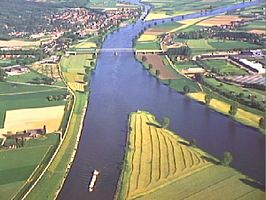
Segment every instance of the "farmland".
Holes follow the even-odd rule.
[[[64,115],[64,106],[62,105],[63,106],[58,106],[39,108],[24,109],[12,110],[8,110],[5,115],[5,122],[4,129],[8,131],[20,131],[30,129],[37,129],[42,128],[45,124],[47,132],[53,132],[59,130],[63,115]],[[31,116],[26,114],[31,113]]]
[[[160,46],[159,42],[155,41],[157,42],[137,42],[135,48],[138,50],[160,50],[161,47]]]
[[[235,3],[240,2],[242,1],[227,0],[223,1],[213,0],[209,1],[203,0],[196,1],[190,0],[185,1],[185,0],[176,1],[174,0],[165,1],[151,0],[143,0],[143,2],[151,4],[154,8],[153,9],[149,14],[146,19],[147,20],[170,17],[187,14],[193,12],[208,9],[212,6],[212,8],[226,6],[230,3]]]
[[[58,134],[49,134],[39,139],[30,140],[26,141],[24,147],[14,150],[0,150],[0,199],[9,199],[13,198],[16,199],[20,199],[22,193],[23,193],[36,177],[36,176],[31,174],[34,172],[36,174],[40,173],[45,163],[49,160],[56,145],[58,140]],[[9,167],[12,166],[12,168]]]
[[[0,102],[1,100],[0,109],[0,128],[3,128],[4,123],[5,113],[8,110],[20,109],[29,108],[34,108],[47,107],[60,105],[64,105],[67,103],[62,99],[48,101],[47,97],[50,96],[55,96],[64,95],[68,92],[67,91],[66,89],[57,88],[53,88],[41,86],[31,86],[19,85],[14,88],[13,86],[8,83],[1,83],[0,86],[4,86],[2,87],[6,89],[10,88],[9,92],[3,93],[0,96]]]
[[[154,74],[158,73],[157,76],[161,79],[163,80],[168,79],[175,79],[179,76],[172,70],[170,66],[166,66],[170,64],[164,64],[165,60],[163,60],[162,56],[151,54],[146,54],[144,56],[147,60],[145,64],[144,62],[144,66],[146,63],[147,67],[147,68],[151,68],[149,70]],[[138,56],[138,59],[141,60],[143,56],[142,56]]]
[[[175,200],[188,198],[189,199],[206,199],[211,196],[214,199],[222,199],[225,197],[229,199],[241,198],[245,199],[249,197],[250,193],[259,200],[264,198],[265,193],[258,188],[258,184],[249,178],[231,168],[218,165],[219,161],[208,154],[195,147],[191,146],[188,142],[172,132],[164,128],[158,123],[153,115],[143,111],[139,111],[130,115],[128,142],[127,150],[124,163],[122,179],[122,184],[118,199],[175,199]]]
[[[186,40],[177,38],[175,41],[178,42],[188,43],[186,44],[192,49],[192,53],[193,55],[197,55],[210,52],[217,51],[226,51],[236,49],[243,49],[256,48],[260,48],[260,46],[255,44],[247,43],[249,42],[233,41],[225,41],[214,39],[190,39]]]
[[[82,83],[82,89],[73,84],[75,84],[77,80],[77,76],[81,73],[83,77],[88,76],[84,74],[86,68],[87,68],[86,64],[90,61],[88,54],[80,55],[65,57],[60,61],[60,67],[62,71],[63,77],[66,82],[67,86],[71,89],[74,99],[72,110],[69,117],[66,130],[64,134],[64,138],[59,150],[50,166],[48,168],[44,175],[33,189],[31,193],[27,196],[27,200],[35,200],[36,198],[42,200],[53,199],[57,196],[58,188],[62,187],[62,182],[65,178],[72,163],[79,139],[81,132],[83,120],[86,109],[87,102],[89,97],[89,93],[85,86],[88,84],[86,83]],[[88,68],[90,73],[93,68]]]
[[[206,66],[206,68],[211,70],[221,75],[247,75],[248,73],[244,70],[230,63],[226,60],[206,60],[208,61],[204,61],[204,66]]]

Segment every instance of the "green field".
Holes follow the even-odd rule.
[[[189,39],[189,40],[177,38],[174,40],[177,42],[185,42],[192,50],[192,54],[195,55],[206,53],[214,51],[222,51],[222,50],[226,51],[236,49],[246,49],[261,48],[261,46],[253,44],[247,42],[235,41],[226,41],[214,39]]]
[[[247,88],[243,88],[238,86],[232,85],[234,84],[229,84],[221,82],[213,78],[205,78],[204,80],[209,84],[219,88],[223,91],[229,92],[231,91],[238,95],[241,93],[243,94],[243,97],[241,98],[246,98],[244,99],[249,100],[248,96],[251,94],[251,95],[256,96],[256,100],[258,101],[262,101],[265,100],[265,93],[258,92],[255,90],[251,90]]]
[[[212,6],[213,8],[217,7],[226,6],[231,3],[231,4],[243,2],[240,0],[226,0],[222,1],[216,0],[209,1],[201,0],[196,1],[192,0],[178,0],[180,1],[172,0],[163,1],[153,0],[143,0],[143,2],[145,2],[149,3],[153,6],[154,6],[153,12],[162,12],[162,11],[166,12],[170,15],[175,12],[180,11],[197,11],[199,10],[209,8],[207,7]]]
[[[254,30],[264,30],[265,32],[265,25],[266,21],[260,20],[256,20],[251,22],[250,22],[246,25],[239,28],[241,30],[245,30],[247,31],[256,29]]]
[[[8,76],[6,80],[8,81],[15,82],[34,83],[36,83],[42,79],[47,78],[47,76],[45,76],[36,72],[32,71],[31,72],[24,74],[12,76]]]
[[[226,60],[208,60],[203,62],[205,67],[208,69],[221,75],[247,75],[248,73],[244,70],[238,67],[237,67]]]
[[[62,100],[54,101],[48,101],[47,97],[49,96],[53,96],[60,95],[67,93],[67,89],[53,88],[48,88],[48,90],[43,90],[44,88],[40,86],[32,86],[33,88],[29,87],[29,88],[22,86],[24,87],[21,87],[22,92],[17,91],[12,94],[8,93],[5,95],[0,94],[0,128],[3,128],[5,115],[6,110],[20,109],[27,108],[35,108],[60,105],[64,105],[67,103],[66,102]],[[6,83],[0,83],[1,86],[8,86],[8,84]],[[31,89],[34,91],[29,91]]]
[[[258,183],[229,167],[219,166],[219,161],[208,154],[195,147],[189,145],[189,143],[177,135],[161,127],[153,115],[146,112],[140,111],[141,112],[132,113],[130,117],[128,143],[122,174],[122,182],[116,199],[123,200],[135,199],[160,200],[179,200],[183,199],[198,200],[213,199],[218,200],[249,199],[264,200],[265,194]]]
[[[189,87],[190,92],[196,92],[201,91],[200,87],[198,86],[197,82],[194,81],[181,75],[180,76],[180,77],[176,79],[170,81],[170,85],[168,82],[169,87],[170,87],[177,91],[178,92],[183,93],[184,91],[184,87],[187,86]]]
[[[50,158],[52,154],[54,148],[57,143],[58,139],[58,134],[50,134],[39,139],[35,139],[25,142],[25,146],[21,148],[13,150],[0,150],[0,199],[3,199],[7,200],[15,197],[15,199],[20,199],[20,196],[31,183],[31,181],[27,181],[35,169],[36,174],[40,173],[41,169]],[[37,177],[33,176],[32,175],[31,180]]]
[[[159,42],[137,42],[135,48],[138,50],[160,50],[161,48]]]

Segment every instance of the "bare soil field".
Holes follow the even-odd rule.
[[[162,79],[175,79],[179,77],[173,72],[168,69],[167,68],[164,64],[160,56],[159,55],[149,54],[148,54],[146,55],[147,59],[147,63],[152,65],[152,69],[150,70],[156,71],[154,70],[159,70],[160,72],[159,78]]]

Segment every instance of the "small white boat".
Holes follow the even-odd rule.
[[[116,50],[114,53],[115,56],[118,56],[118,54]]]
[[[101,173],[99,171],[95,170],[93,172],[93,176],[92,177],[88,188],[89,190],[89,192],[93,192],[94,187],[97,179],[97,176]]]

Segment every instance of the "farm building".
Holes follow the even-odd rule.
[[[20,65],[15,65],[13,66],[3,67],[2,69],[5,71],[7,75],[11,76],[24,74],[30,72],[30,69],[28,67]]]

